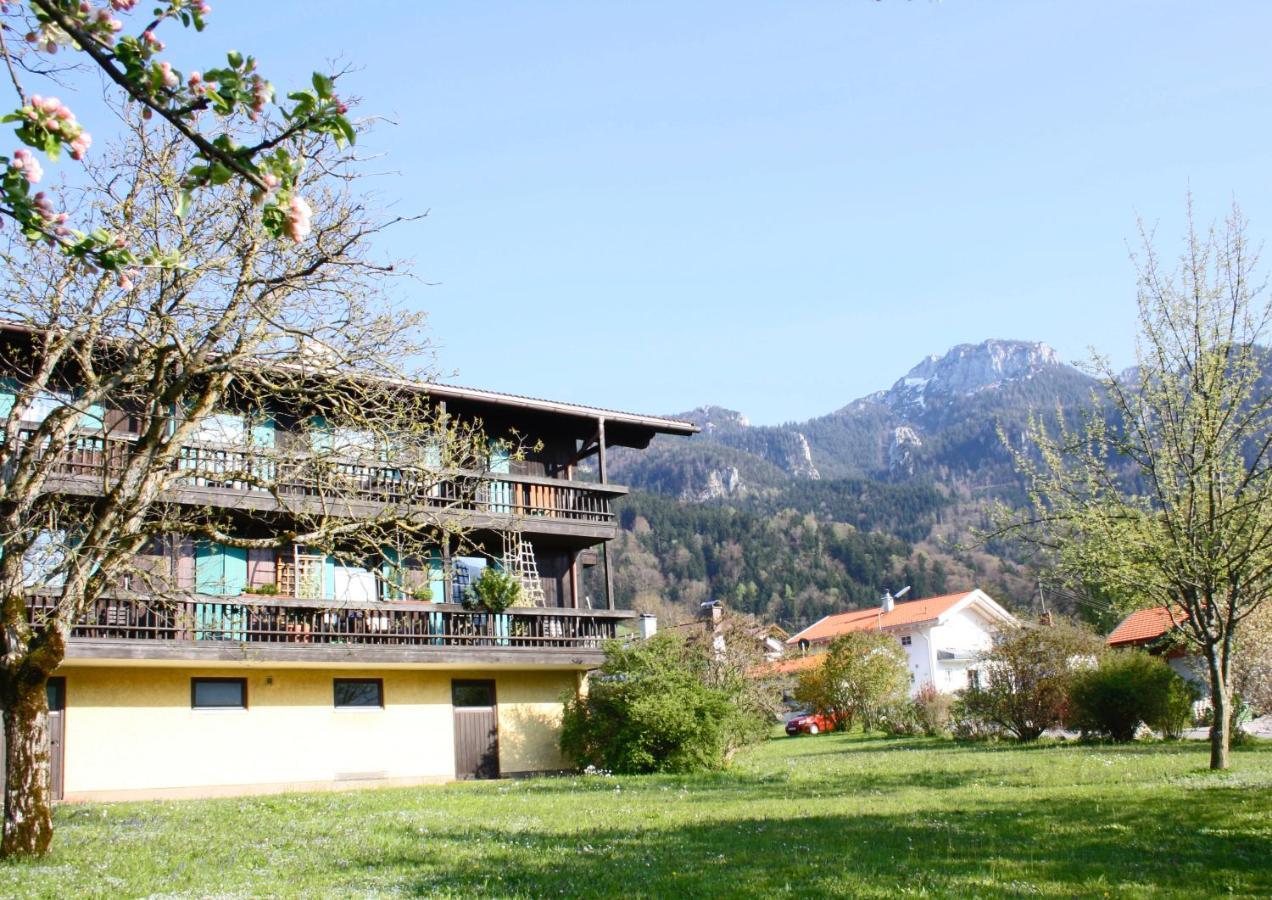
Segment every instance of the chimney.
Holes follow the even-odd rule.
[[[642,640],[646,640],[654,636],[657,631],[657,619],[655,615],[646,613],[640,615],[638,621],[638,632],[639,636]]]
[[[717,601],[707,601],[700,604],[700,611],[699,616],[701,620],[713,630],[719,626],[722,620],[723,610],[723,606]]]
[[[882,601],[881,607],[883,613],[889,613],[895,608],[895,599],[890,591],[885,591]]]

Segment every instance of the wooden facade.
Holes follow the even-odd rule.
[[[96,603],[71,633],[72,650],[96,658],[108,648],[130,659],[186,653],[203,659],[213,644],[286,649],[289,658],[307,648],[396,649],[422,659],[443,649],[448,656],[481,646],[496,653],[531,651],[538,657],[596,651],[602,641],[624,632],[635,617],[615,611],[607,544],[618,532],[613,504],[627,489],[608,482],[606,449],[615,445],[642,448],[658,433],[689,434],[697,429],[689,423],[444,385],[411,385],[453,418],[480,422],[493,447],[505,436],[522,435],[535,443],[521,458],[491,456],[486,465],[456,470],[395,467],[392,459],[353,459],[340,463],[319,492],[299,465],[290,471],[296,415],[282,410],[268,414],[267,455],[245,446],[193,441],[182,449],[165,503],[222,511],[242,523],[242,536],[257,538],[288,529],[289,517],[311,511],[307,503],[344,518],[370,518],[386,506],[416,506],[437,514],[443,536],[430,558],[400,562],[416,590],[390,585],[377,563],[316,555],[306,547],[243,550],[211,547],[176,538],[155,540],[137,557],[137,573]],[[111,489],[146,422],[124,410],[96,407],[88,411],[70,446],[55,461],[48,489],[66,495],[90,497]],[[530,545],[538,572],[537,609],[514,610],[499,616],[475,614],[458,607],[469,577],[461,552],[498,564],[510,537]],[[590,598],[580,590],[584,566],[603,566],[604,597]],[[11,407],[15,380],[0,370],[0,413]],[[38,447],[38,421],[24,424],[17,437]],[[30,613],[38,618],[46,600],[34,595]],[[449,534],[464,533],[464,548]],[[245,433],[266,426],[246,424]]]

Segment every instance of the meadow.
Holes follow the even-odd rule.
[[[726,773],[692,776],[583,776],[245,799],[63,806],[57,810],[55,850],[42,860],[0,864],[0,894],[17,897],[122,896],[771,896],[776,895],[1133,897],[1272,896],[1272,741],[1234,751],[1232,770],[1212,775],[1202,742],[1101,745],[1063,744],[966,746],[934,739],[833,734],[771,741],[741,754]]]

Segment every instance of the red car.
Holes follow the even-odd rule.
[[[788,721],[785,727],[786,733],[790,736],[797,736],[801,734],[815,735],[824,732],[833,731],[836,725],[835,717],[818,713],[808,713],[794,717]]]

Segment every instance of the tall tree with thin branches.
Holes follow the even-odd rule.
[[[1106,394],[1078,428],[1050,432],[1039,419],[1032,422],[1026,447],[1015,454],[1029,487],[1033,515],[1011,527],[1052,548],[1059,569],[1075,581],[1145,606],[1167,606],[1191,646],[1205,659],[1212,694],[1211,769],[1229,766],[1234,651],[1241,631],[1272,594],[1272,401],[1265,341],[1272,311],[1246,221],[1236,206],[1222,223],[1203,230],[1196,227],[1190,198],[1184,247],[1176,259],[1164,259],[1155,248],[1154,235],[1141,227],[1142,251],[1134,256],[1138,271],[1136,369],[1117,373],[1105,357],[1096,357],[1093,367]]]

